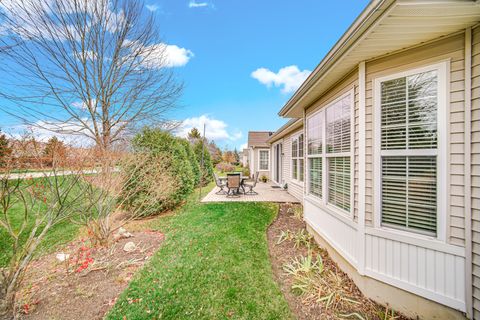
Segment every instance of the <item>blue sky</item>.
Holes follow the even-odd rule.
[[[157,16],[163,41],[172,46],[173,59],[179,59],[174,69],[178,79],[184,82],[185,88],[179,103],[180,107],[170,114],[171,119],[186,120],[183,131],[207,121],[207,136],[214,138],[221,147],[239,148],[246,143],[248,130],[275,130],[287,120],[278,117],[277,113],[301,82],[315,67],[368,3],[366,0],[334,1],[315,1],[311,0],[281,1],[236,0],[232,1],[146,0],[147,7]],[[0,114],[0,127],[5,128],[16,124],[13,118]]]

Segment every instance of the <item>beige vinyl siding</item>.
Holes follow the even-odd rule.
[[[374,127],[373,120],[373,80],[378,77],[443,61],[449,61],[450,73],[450,97],[449,114],[447,118],[449,122],[448,169],[450,173],[448,177],[449,203],[447,223],[448,233],[448,243],[464,246],[464,192],[463,188],[464,174],[464,124],[464,33],[450,37],[379,59],[367,63],[366,68],[366,190],[366,216],[367,224],[371,224],[373,217],[373,151],[373,131]]]
[[[474,318],[480,320],[480,27],[473,29],[472,52],[472,118],[471,149],[472,155],[471,176],[472,190],[471,188],[472,203],[472,218],[473,262],[473,296]]]

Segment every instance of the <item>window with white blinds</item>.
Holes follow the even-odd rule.
[[[323,112],[319,112],[307,118],[307,136],[308,180],[308,193],[320,198],[322,197],[322,179],[323,171],[322,173],[323,141]]]
[[[422,72],[407,73],[403,76],[379,82],[380,96],[380,130],[381,144],[380,151],[381,175],[381,221],[382,225],[433,235],[437,234],[437,202],[438,193],[437,189],[438,171],[438,115],[439,71],[435,69]]]
[[[345,96],[326,108],[326,155],[328,163],[328,203],[332,204],[350,213],[351,193],[351,187],[350,183],[351,177],[351,171],[350,167],[351,157],[351,107],[352,103],[350,94]]]
[[[292,142],[291,146],[292,152],[292,179],[302,182],[304,181],[304,137],[303,133],[292,137]]]
[[[307,119],[307,141],[308,148],[307,152],[308,166],[308,193],[321,199],[324,204],[329,204],[350,213],[351,211],[351,184],[352,176],[351,172],[352,150],[352,93],[348,93]]]
[[[265,171],[269,170],[269,151],[267,150],[260,150],[259,153],[259,170]]]

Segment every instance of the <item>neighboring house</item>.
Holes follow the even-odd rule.
[[[306,224],[318,242],[325,246],[342,269],[349,274],[365,295],[413,317],[449,319],[462,317],[464,313],[470,318],[480,319],[480,25],[480,4],[475,1],[453,1],[373,0],[280,111],[281,116],[304,121],[304,188],[303,201]],[[293,137],[296,133],[284,127],[270,139],[273,151],[277,143],[282,143],[283,157],[273,157],[273,167],[280,165],[284,170],[279,182],[287,182],[292,193],[292,155]],[[298,122],[290,121],[290,127]]]
[[[286,186],[289,192],[299,200],[303,201],[304,167],[305,163],[304,158],[304,144],[303,119],[291,119],[271,136],[268,141],[271,145],[271,149],[270,153],[272,156],[270,175],[272,181],[282,187]]]
[[[273,133],[266,131],[250,131],[248,134],[248,160],[251,177],[258,171],[260,177],[263,176],[270,178],[270,146],[267,141]]]
[[[246,148],[242,150],[240,158],[241,160],[241,164],[245,167],[249,166],[248,165],[249,149]]]

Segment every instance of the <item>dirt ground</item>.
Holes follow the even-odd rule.
[[[284,241],[278,244],[279,235],[284,231],[289,230],[294,232],[305,228],[305,222],[292,214],[292,210],[293,206],[288,204],[282,204],[277,219],[272,223],[267,232],[270,256],[275,279],[279,284],[282,291],[293,313],[298,320],[315,319],[384,319],[385,307],[377,304],[371,300],[363,296],[352,280],[346,274],[340,270],[334,261],[329,257],[327,252],[314,244],[311,249],[315,255],[320,254],[322,258],[324,266],[324,271],[322,274],[330,271],[341,279],[341,291],[347,294],[349,299],[357,302],[349,308],[345,308],[345,305],[336,307],[326,307],[323,302],[318,302],[304,295],[300,295],[292,291],[293,277],[284,271],[283,266],[294,258],[301,255],[305,257],[308,253],[307,246],[301,246],[295,247],[293,241],[289,240]],[[388,317],[385,319],[407,319],[395,312],[394,317]]]
[[[22,288],[18,295],[19,299],[17,305],[21,319],[101,319],[114,304],[118,296],[127,286],[130,280],[137,270],[142,267],[159,247],[164,238],[163,234],[153,231],[133,232],[131,237],[118,240],[111,248],[89,248],[88,243],[81,240],[71,243],[63,249],[34,261],[29,268],[23,283]],[[70,255],[68,262],[60,262],[55,256],[60,252]],[[124,251],[124,245],[128,242],[134,242],[136,249],[131,252]]]

